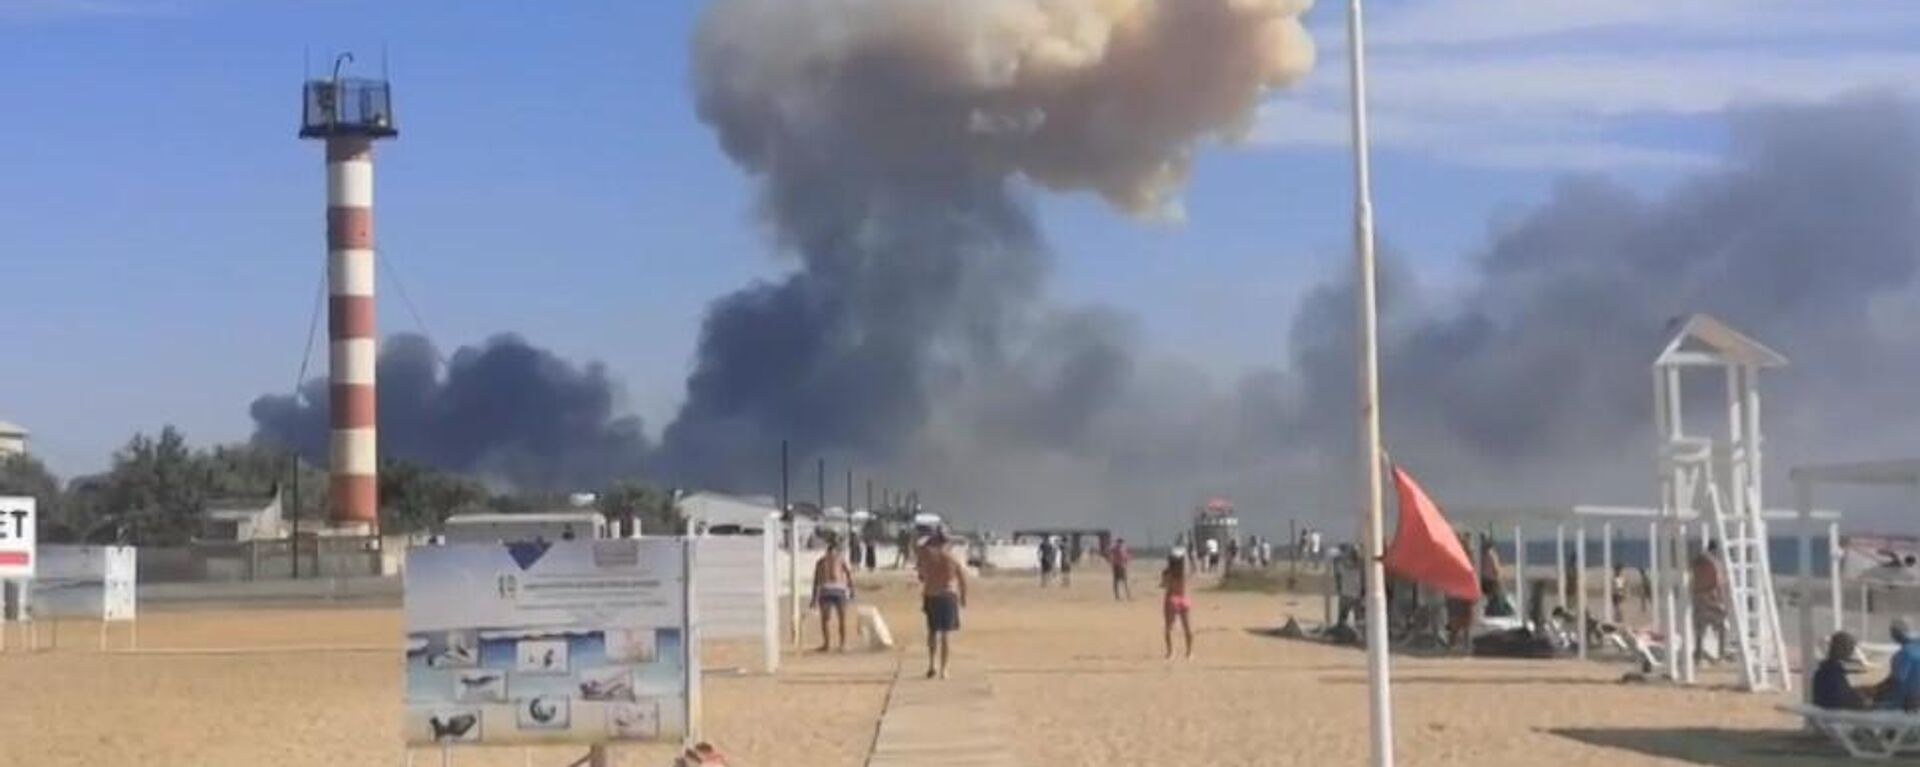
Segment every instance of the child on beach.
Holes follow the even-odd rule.
[[[1171,660],[1173,656],[1173,626],[1177,617],[1181,626],[1185,641],[1185,656],[1190,659],[1193,654],[1193,636],[1189,621],[1190,603],[1188,592],[1187,562],[1184,556],[1177,553],[1169,557],[1161,578],[1161,585],[1165,592],[1163,609],[1164,617],[1164,627],[1165,657]]]

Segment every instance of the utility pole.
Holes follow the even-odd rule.
[[[802,644],[801,628],[801,602],[799,588],[799,552],[798,519],[793,510],[790,498],[789,475],[789,442],[782,439],[780,467],[780,491],[781,517],[787,521],[789,565],[788,574],[790,633],[793,646],[797,648]]]
[[[291,508],[290,512],[291,528],[290,550],[291,554],[291,578],[296,580],[300,578],[300,568],[299,523],[301,506],[300,502],[299,457],[297,449],[292,449],[289,454],[290,474]]]

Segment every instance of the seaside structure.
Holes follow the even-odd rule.
[[[30,435],[29,431],[23,427],[0,419],[0,457],[25,454],[27,450],[27,442]]]
[[[1768,526],[1762,498],[1762,446],[1758,381],[1761,370],[1786,366],[1787,358],[1710,316],[1697,313],[1680,322],[1653,366],[1662,520],[1678,529],[1668,542],[1683,542],[1687,515],[1697,512],[1711,523],[1712,542],[1719,544],[1719,561],[1728,611],[1726,627],[1740,658],[1743,685],[1752,691],[1792,688],[1768,548]],[[1725,380],[1724,439],[1688,431],[1683,414],[1683,372],[1723,373]],[[1662,617],[1670,636],[1686,636],[1683,646],[1691,649],[1702,638],[1693,635],[1695,605],[1681,593],[1668,593]],[[1688,552],[1680,545],[1669,545],[1659,552],[1676,577],[1670,589],[1689,589]],[[1693,651],[1678,656],[1677,670],[1686,681],[1694,681]]]
[[[337,527],[371,529],[376,526],[378,506],[376,380],[377,341],[375,315],[376,252],[373,232],[374,142],[395,137],[390,88],[385,79],[342,78],[341,65],[353,59],[345,53],[335,63],[331,77],[305,82],[301,138],[324,141],[327,183],[326,229],[328,260],[330,447],[330,522]]]

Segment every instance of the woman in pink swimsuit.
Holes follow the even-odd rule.
[[[1188,592],[1187,563],[1184,554],[1177,553],[1169,557],[1161,578],[1161,585],[1165,592],[1163,603],[1164,625],[1165,657],[1170,660],[1173,656],[1173,626],[1177,617],[1181,626],[1185,641],[1186,658],[1191,658],[1193,653],[1193,636],[1189,621],[1190,603]]]

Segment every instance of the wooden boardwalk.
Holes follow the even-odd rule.
[[[991,683],[976,666],[949,680],[926,680],[917,664],[905,663],[897,673],[867,767],[1015,767],[1019,764],[1009,744],[1010,722],[997,704]]]

